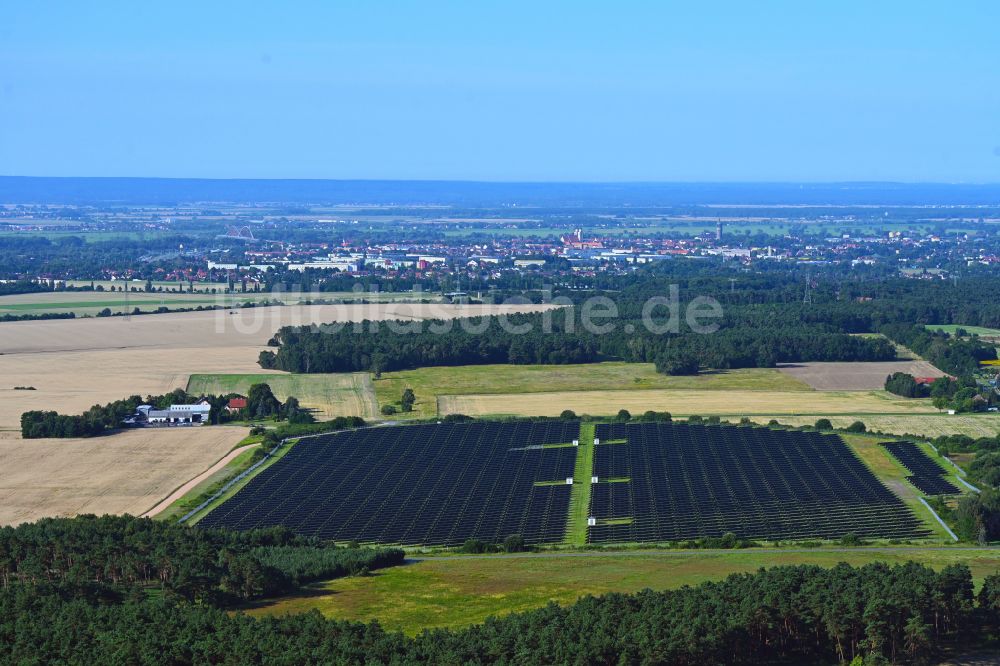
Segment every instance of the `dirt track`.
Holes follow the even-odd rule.
[[[256,448],[259,444],[251,444],[233,450],[206,470],[181,486],[154,507],[142,515],[142,517],[154,517],[162,512],[209,477],[221,470],[243,452]]]

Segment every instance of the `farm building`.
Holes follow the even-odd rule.
[[[229,413],[234,413],[246,408],[247,406],[247,399],[244,397],[234,397],[229,400],[227,404],[226,409]]]
[[[200,425],[209,421],[211,406],[205,399],[195,404],[187,405],[170,405],[169,409],[161,410],[154,409],[151,405],[140,405],[137,409],[137,413],[134,422],[138,424],[158,426],[163,425]]]

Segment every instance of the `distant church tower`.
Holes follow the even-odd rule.
[[[718,219],[716,227],[716,240],[721,242],[723,234],[723,223]]]

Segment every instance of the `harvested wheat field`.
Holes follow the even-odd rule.
[[[245,435],[245,428],[213,426],[130,430],[106,436],[86,439],[48,439],[28,440],[0,438],[0,525],[13,525],[45,517],[70,516],[86,513],[127,513],[139,515],[147,511],[180,486],[226,455]]]
[[[384,304],[350,305],[281,306],[134,316],[128,319],[119,317],[11,322],[0,323],[0,354],[130,348],[200,348],[239,346],[262,347],[281,326],[394,319],[407,320],[443,319],[505,313],[542,311],[553,306],[528,304],[496,305],[471,305],[390,303]]]
[[[903,360],[885,362],[809,362],[790,364],[782,364],[778,366],[782,372],[806,383],[815,389],[827,391],[864,390],[882,389],[888,376],[898,371],[918,377],[939,377],[945,374],[924,360]]]
[[[256,364],[259,352],[278,328],[285,325],[369,319],[459,317],[493,313],[537,310],[547,306],[495,305],[381,304],[350,306],[290,306],[244,309],[231,315],[224,311],[159,314],[125,318],[103,318],[0,323],[0,418],[0,431],[18,431],[21,412],[36,409],[50,409],[65,413],[79,413],[97,403],[104,403],[136,394],[156,394],[185,387],[192,374],[269,374]],[[14,391],[15,386],[34,386],[35,391]]]
[[[994,437],[1000,434],[1000,414],[975,414],[953,415],[942,414],[924,415],[895,415],[889,416],[865,414],[828,417],[834,427],[843,428],[858,420],[864,422],[869,430],[898,435],[917,435],[932,438],[944,435],[963,434],[974,438],[983,437]],[[773,418],[786,425],[813,425],[820,415],[804,416],[765,415],[752,417],[753,421],[764,424]]]
[[[0,389],[0,431],[19,431],[20,415],[27,410],[50,409],[69,414],[81,413],[93,405],[134,395],[162,394],[177,388],[186,388],[190,374],[198,372],[245,372],[268,373],[256,365],[257,348],[232,347],[234,348],[141,349],[126,349],[24,354],[11,354],[0,356],[0,375],[4,384]],[[16,386],[33,386],[36,390],[12,390]]]
[[[888,414],[937,413],[928,401],[909,400],[895,397],[883,391],[834,391],[812,392],[684,390],[636,390],[632,391],[580,391],[477,395],[439,396],[438,409],[441,414],[459,413],[473,416],[493,414],[536,416],[557,415],[568,408],[579,414],[610,415],[623,408],[636,415],[648,410],[667,411],[679,415],[733,414],[736,407],[740,414],[842,414],[875,413]]]

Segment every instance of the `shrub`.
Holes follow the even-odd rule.
[[[521,535],[511,535],[504,540],[503,545],[503,551],[509,553],[515,553],[527,551],[526,543]]]
[[[479,539],[471,538],[464,542],[464,544],[459,548],[459,552],[469,554],[480,554],[489,552],[490,546]]]
[[[841,546],[853,547],[858,546],[864,545],[864,541],[855,533],[851,532],[846,534],[841,538],[839,542]]]
[[[846,430],[847,432],[858,433],[864,433],[867,429],[865,424],[861,421],[856,421],[847,426]]]
[[[832,430],[833,428],[832,424],[830,420],[826,418],[821,418],[816,421],[814,427],[818,430]]]

